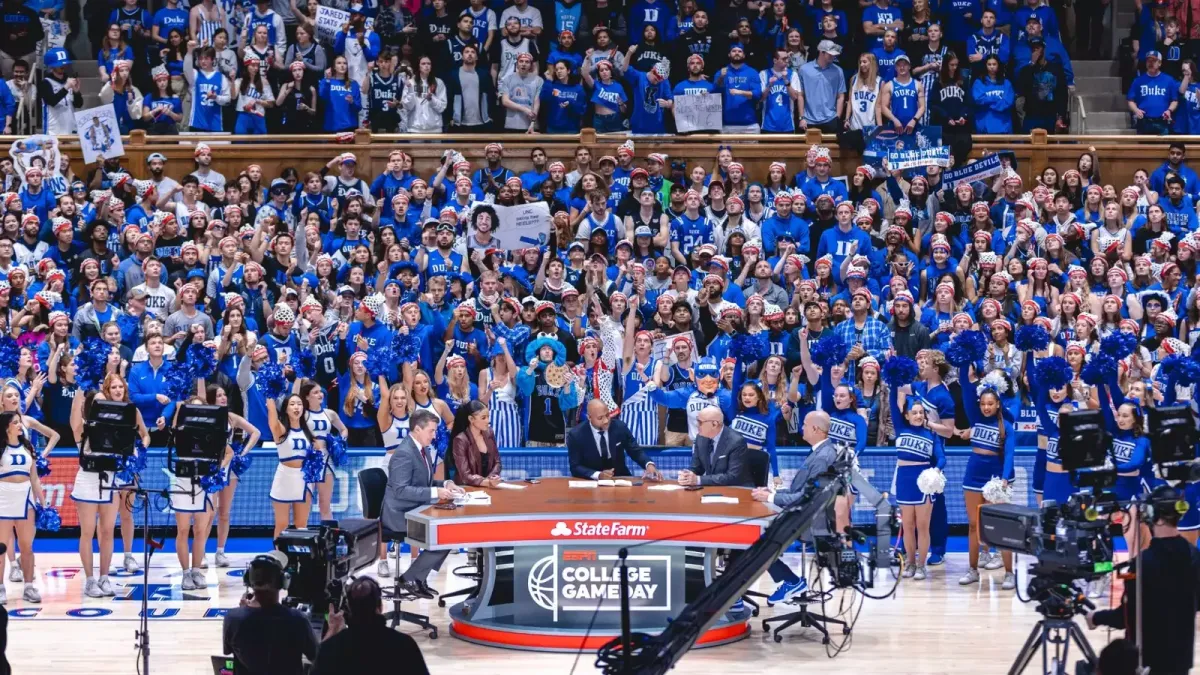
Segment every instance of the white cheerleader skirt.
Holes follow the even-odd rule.
[[[175,477],[172,481],[169,498],[171,507],[174,511],[184,513],[203,513],[212,508],[211,496],[200,486],[200,481],[185,477]]]
[[[20,483],[6,482],[0,482],[0,520],[25,520],[29,514],[29,510],[33,505],[31,498],[31,482]]]
[[[311,499],[311,488],[304,480],[303,469],[299,467],[289,467],[281,463],[276,468],[269,495],[272,501],[286,503],[297,503],[306,501]]]
[[[115,472],[89,472],[80,468],[76,475],[71,494],[73,501],[103,504],[113,503],[114,490],[108,488],[115,487]]]

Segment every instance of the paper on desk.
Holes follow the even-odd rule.
[[[598,486],[598,481],[573,480],[568,483],[569,488],[594,488]]]
[[[737,497],[731,497],[712,495],[704,495],[701,499],[701,504],[736,504],[740,502]]]
[[[518,484],[502,482],[494,487],[501,489],[514,490],[524,490],[528,486]]]
[[[597,484],[595,485],[607,487],[632,487],[632,481],[621,479],[601,479],[594,482]]]
[[[481,491],[472,491],[454,499],[455,503],[464,506],[476,506],[491,505],[491,497],[487,492]]]
[[[685,489],[684,486],[676,484],[659,484],[655,485],[650,485],[647,489],[651,490],[664,491],[672,491],[681,490]]]

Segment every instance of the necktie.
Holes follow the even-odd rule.
[[[611,459],[607,442],[606,437],[606,432],[601,430],[599,434],[600,450],[601,455],[605,459]]]

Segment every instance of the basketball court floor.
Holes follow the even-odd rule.
[[[903,580],[894,598],[866,600],[848,650],[831,661],[815,630],[792,627],[779,645],[761,630],[761,618],[793,609],[786,605],[764,609],[749,638],[729,645],[692,651],[679,662],[676,672],[731,675],[792,672],[917,674],[1006,673],[1039,616],[1032,605],[1023,603],[1011,592],[1000,591],[1003,571],[983,572],[982,583],[963,588],[956,583],[966,566],[966,553],[950,554],[946,565],[933,568],[927,581]],[[143,592],[150,593],[151,672],[178,675],[212,675],[210,656],[221,653],[221,618],[225,610],[236,607],[242,592],[242,569],[252,553],[231,554],[232,568],[207,570],[207,590],[182,592],[174,553],[158,552],[152,562],[148,591],[142,587],[142,575],[113,574],[116,598],[86,599],[77,555],[58,545],[59,552],[38,554],[37,563],[43,603],[35,606],[21,601],[21,584],[7,582],[9,622],[7,655],[15,673],[52,673],[56,675],[124,675],[136,672],[135,635]],[[551,654],[504,650],[473,645],[450,636],[446,612],[432,600],[404,606],[429,615],[442,630],[435,641],[414,626],[402,625],[417,640],[432,674],[543,674],[594,673],[594,654]],[[464,587],[469,582],[449,576],[447,571],[466,562],[465,554],[454,554],[430,584],[444,592]],[[1097,651],[1118,634],[1085,630]],[[763,575],[757,590],[770,592],[770,578]],[[1095,602],[1108,606],[1119,589]],[[784,558],[798,568],[798,554]],[[1025,587],[1024,564],[1019,585]],[[1039,671],[1036,663],[1027,672]]]

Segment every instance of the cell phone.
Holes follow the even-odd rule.
[[[699,491],[704,489],[703,486],[694,485],[692,486],[686,486],[685,489],[687,491]]]
[[[634,481],[636,482],[632,482],[632,486],[642,486],[644,485],[643,481]]]
[[[454,510],[458,508],[458,505],[452,502],[446,503],[439,503],[434,505],[434,509],[445,510]]]
[[[531,478],[526,478],[528,479],[525,479],[527,483],[534,484],[536,484],[535,485],[540,483],[540,480]]]

